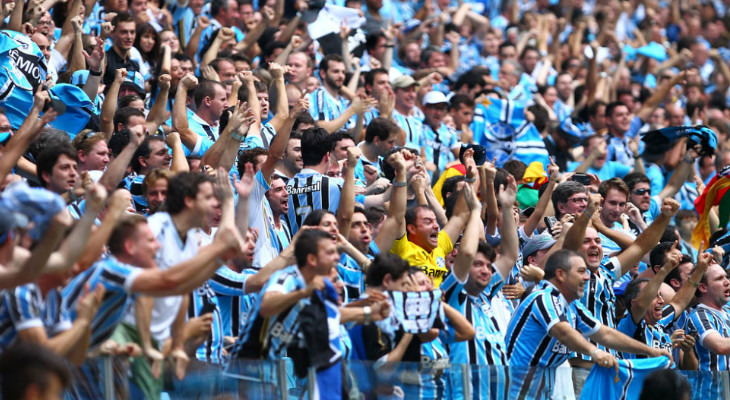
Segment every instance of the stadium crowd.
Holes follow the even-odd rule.
[[[730,3],[726,0],[659,1],[655,0],[204,0],[2,0],[0,40],[0,371],[3,398],[104,399],[99,357],[110,356],[130,373],[115,375],[116,397],[160,399],[181,388],[190,398],[272,398],[280,389],[269,361],[289,360],[288,381],[310,378],[309,395],[320,399],[399,398],[609,398],[597,382],[619,380],[637,398],[675,398],[671,390],[689,390],[705,398],[722,397],[722,387],[711,373],[730,370],[730,281],[727,277],[730,168]],[[652,389],[642,391],[640,375],[654,372]],[[213,379],[194,381],[196,371],[220,371]]]

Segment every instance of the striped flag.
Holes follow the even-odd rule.
[[[542,139],[536,127],[530,122],[525,119],[525,107],[512,101],[495,98],[488,98],[476,107],[473,121],[471,127],[474,136],[474,140],[487,149],[487,159],[491,160],[496,157],[498,166],[502,166],[507,161],[515,159],[522,161],[528,165],[536,161],[540,162],[544,165],[549,165],[549,156]]]
[[[436,318],[442,309],[441,304],[442,290],[437,290],[421,292],[406,292],[394,291],[388,292],[391,299],[392,309],[393,314],[400,323],[406,332],[416,334],[428,332],[433,326]]]
[[[730,186],[730,166],[726,166],[709,182],[704,191],[694,202],[697,211],[700,217],[698,223],[693,232],[692,237],[692,244],[695,248],[699,248],[700,242],[705,241],[705,247],[709,247],[709,240],[711,236],[711,231],[709,221],[709,214],[713,206],[719,205],[719,226],[723,226],[727,225],[730,214],[730,196],[725,196]]]

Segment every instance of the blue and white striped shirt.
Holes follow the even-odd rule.
[[[83,294],[85,283],[92,288],[101,283],[106,289],[106,294],[91,325],[91,333],[90,348],[97,347],[110,337],[117,326],[123,319],[126,310],[134,303],[135,295],[130,292],[135,279],[141,273],[142,269],[120,262],[112,255],[95,263],[87,270],[76,276],[62,291],[63,303],[63,309],[72,321],[76,319],[76,304]]]
[[[699,304],[690,314],[690,318],[688,324],[687,333],[692,335],[696,333],[699,337],[695,344],[695,351],[698,355],[700,371],[725,371],[730,370],[730,356],[718,354],[711,351],[704,346],[704,341],[709,333],[715,332],[726,338],[730,336],[730,316],[725,309],[719,310],[709,307],[704,304]]]
[[[343,97],[339,95],[336,97],[332,96],[324,87],[321,86],[310,94],[310,105],[309,112],[315,121],[330,121],[335,119],[342,115],[349,106],[349,102]],[[344,127],[346,129],[352,129],[355,125],[355,116],[354,116],[348,120]]]

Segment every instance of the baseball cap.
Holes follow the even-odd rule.
[[[442,92],[436,91],[431,91],[424,96],[423,101],[423,105],[446,104],[448,104],[448,101],[446,97]]]
[[[129,71],[124,81],[122,82],[121,87],[128,87],[134,90],[144,98],[145,97],[144,84],[144,79],[140,73],[136,71]]]
[[[534,235],[525,242],[522,253],[524,258],[537,252],[537,251],[549,248],[555,244],[556,240],[550,235],[545,233]]]
[[[408,75],[401,75],[392,80],[391,85],[393,89],[400,88],[408,88],[412,86],[420,86],[420,83],[413,78],[412,76]]]

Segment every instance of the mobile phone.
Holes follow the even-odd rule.
[[[547,216],[549,217],[544,217],[544,221],[550,234],[553,235],[553,227],[557,224],[558,220],[555,216]]]
[[[571,178],[572,181],[575,181],[580,183],[584,185],[585,186],[590,186],[591,182],[591,181],[590,177],[586,174],[582,173],[575,173]]]

